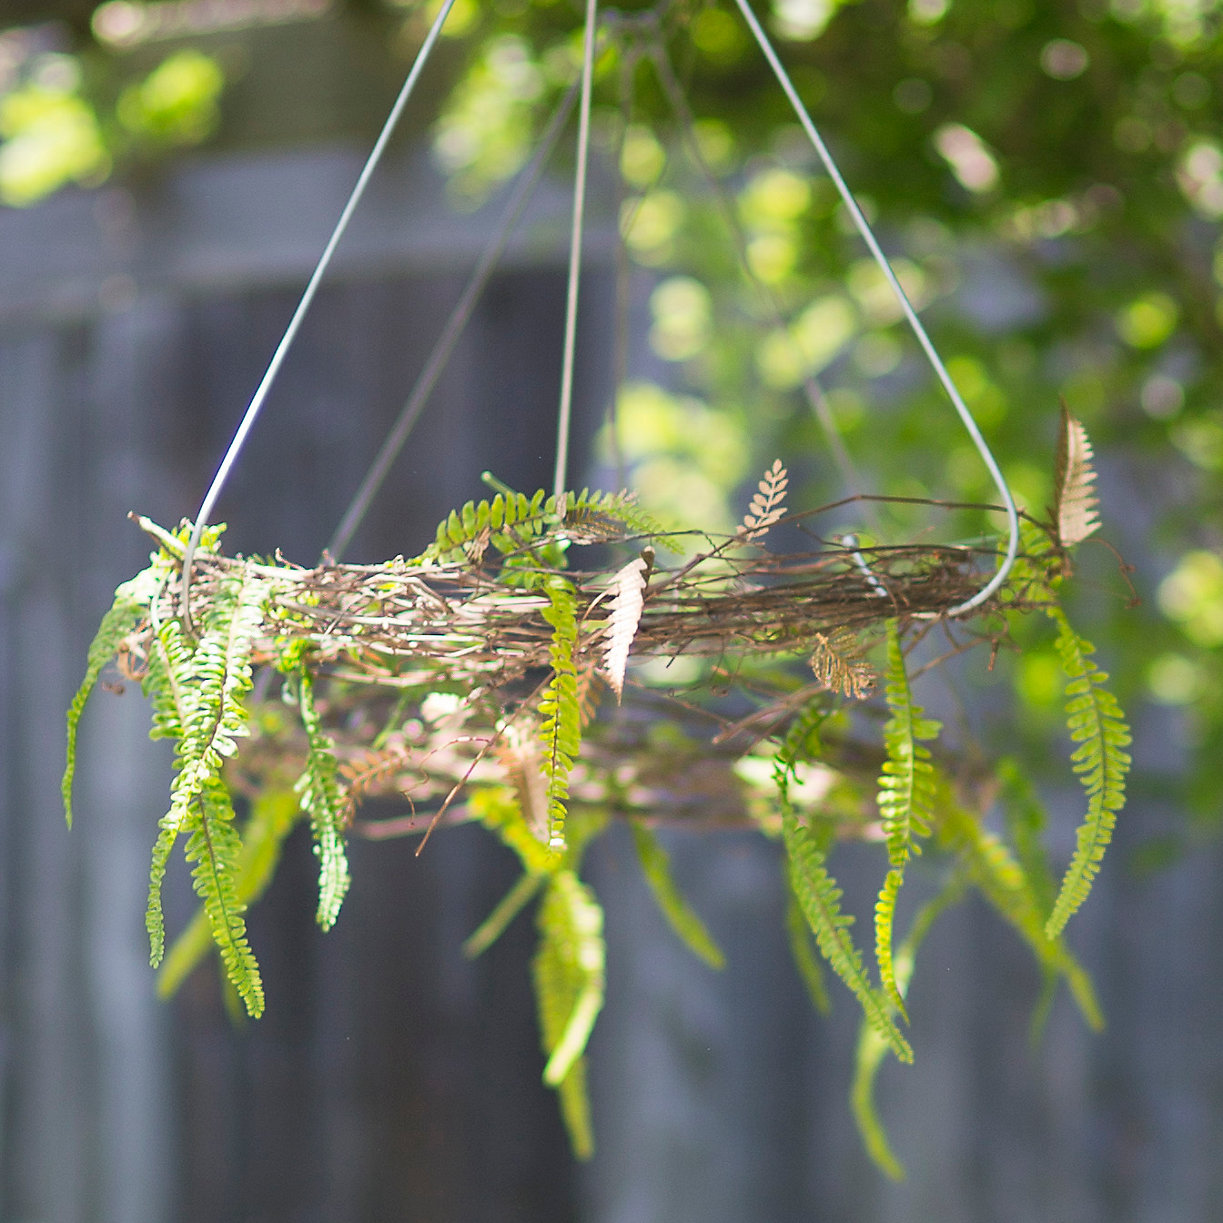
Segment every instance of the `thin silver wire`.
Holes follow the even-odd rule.
[[[597,0],[587,0],[586,6],[580,105],[570,249],[560,397],[558,412],[556,455],[553,488],[558,501],[565,490],[572,405],[577,313],[581,269],[584,211],[588,158],[597,11]]]
[[[181,596],[182,616],[190,631],[189,592],[191,565],[205,525],[251,430],[315,295],[335,251],[384,153],[395,128],[431,54],[455,0],[445,0],[424,40],[408,75],[328,241],[286,330],[225,454],[199,509],[183,558]]]
[[[452,354],[536,187],[543,170],[571,113],[580,89],[580,81],[575,81],[561,99],[540,139],[532,160],[519,175],[510,197],[507,201],[497,230],[483,252],[399,415],[335,532],[327,548],[328,555],[337,562],[346,549],[417,422],[429,397]]]
[[[685,99],[673,65],[662,43],[658,42],[651,47],[649,56],[664,92],[680,124],[683,140],[689,156],[710,189],[730,235],[743,274],[758,294],[769,314],[773,325],[786,335],[790,335],[778,296],[757,275],[751,265],[746,237],[724,184],[720,181],[705,157],[695,136],[695,119]],[[864,490],[861,479],[848,449],[837,430],[831,407],[819,379],[813,374],[805,374],[802,383],[803,395],[823,435],[846,491],[859,498]],[[861,512],[872,527],[879,529],[878,515],[869,501],[858,501]]]
[[[959,615],[983,603],[1006,581],[1018,551],[1019,541],[1018,513],[1009,487],[990,449],[918,317],[815,125],[769,39],[746,0],[734,0],[805,131],[839,193],[869,251],[888,281],[908,322],[987,468],[1002,498],[1008,519],[1009,541],[1003,561],[991,580],[974,596],[944,613],[949,616]]]

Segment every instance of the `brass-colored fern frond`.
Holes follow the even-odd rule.
[[[1058,540],[1063,547],[1071,547],[1090,536],[1100,525],[1097,511],[1098,499],[1094,490],[1096,475],[1093,465],[1093,450],[1084,427],[1062,403],[1055,469],[1053,518]]]
[[[873,691],[876,680],[875,674],[866,659],[857,635],[849,627],[839,626],[826,634],[819,632],[814,633],[815,648],[808,663],[816,679],[831,691],[857,699],[864,699]]]
[[[613,595],[604,643],[604,658],[603,671],[619,703],[622,695],[624,679],[630,650],[644,609],[644,595],[654,555],[652,547],[620,569],[612,580]]]
[[[784,504],[788,483],[788,473],[778,458],[762,477],[738,532],[739,536],[747,541],[758,542],[767,534],[769,528],[785,514]]]

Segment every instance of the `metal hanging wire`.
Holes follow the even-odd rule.
[[[404,109],[431,55],[455,0],[444,0],[421,46],[406,79],[318,262],[286,330],[220,464],[200,506],[183,558],[180,601],[185,627],[191,632],[189,593],[192,563],[202,532],[296,336],[340,241],[387,147]]]
[[[531,161],[521,172],[504,207],[499,225],[481,255],[441,334],[435,344],[397,419],[339,524],[326,550],[330,559],[339,560],[346,549],[419,418],[428,398],[447,364],[538,183],[543,170],[555,147],[577,99],[581,84],[577,79],[562,97],[541,137]]]
[[[576,323],[582,259],[585,196],[589,154],[589,140],[597,22],[598,18],[597,0],[586,0],[575,180],[571,233],[561,386],[558,416],[554,480],[554,492],[558,502],[565,489],[571,420],[576,341]]]
[[[335,556],[345,548],[412,429],[499,258],[572,107],[574,90],[580,90],[579,115],[554,478],[554,491],[559,499],[566,485],[572,406],[594,66],[597,46],[598,0],[586,0],[581,77],[564,97],[503,214],[502,225],[482,257],[405,405],[327,549]],[[960,615],[985,602],[1005,581],[1017,555],[1019,540],[1018,515],[1012,494],[993,455],[903,289],[769,39],[746,0],[734,0],[836,188],[862,238],[895,295],[905,317],[997,487],[1008,518],[1009,538],[1004,558],[994,576],[973,597],[947,610],[946,615]],[[438,12],[282,338],[201,503],[183,558],[181,601],[184,623],[191,630],[189,595],[192,562],[204,528],[316,294],[321,281],[427,63],[455,0],[444,0]],[[653,56],[657,73],[674,106],[678,93],[668,60]],[[843,474],[853,473],[847,456],[838,452]],[[818,409],[823,395],[815,394],[813,405],[822,424],[829,424]]]
[[[1001,565],[987,584],[971,598],[947,610],[944,615],[959,615],[983,604],[1006,580],[1017,556],[1019,541],[1018,512],[1010,489],[989,447],[889,263],[876,238],[768,37],[746,0],[734,0],[837,190],[866,246],[883,273],[897,299],[905,317],[997,487],[1008,519],[1009,533],[1008,545]]]

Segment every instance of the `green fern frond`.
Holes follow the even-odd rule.
[[[333,741],[324,733],[314,699],[313,677],[308,667],[303,664],[298,677],[299,712],[307,738],[307,757],[303,771],[294,788],[301,798],[301,805],[310,818],[315,854],[319,861],[319,900],[315,918],[322,929],[327,930],[334,925],[350,883],[350,877],[342,832],[349,819],[350,804],[340,782]]]
[[[575,1154],[584,1160],[594,1152],[586,1088],[584,1051],[595,1020],[603,1002],[605,985],[605,952],[602,910],[592,891],[567,868],[552,875],[536,916],[540,939],[532,967],[543,1048],[548,1057],[543,1081],[558,1090],[563,1116]]]
[[[1071,755],[1073,770],[1079,777],[1088,801],[1088,811],[1076,835],[1076,847],[1046,927],[1047,935],[1053,939],[1063,930],[1070,917],[1087,898],[1125,799],[1125,780],[1132,759],[1126,750],[1132,736],[1116,697],[1104,686],[1108,677],[1093,661],[1094,646],[1076,634],[1060,606],[1054,603],[1045,609],[1058,628],[1056,646],[1067,680],[1065,709],[1070,737],[1077,746]]]
[[[1046,915],[1051,913],[1056,896],[1057,887],[1045,839],[1048,821],[1047,814],[1031,781],[1023,772],[1018,761],[1013,756],[1001,759],[995,768],[995,775],[1000,783],[999,799],[1010,844],[1035,899],[1037,909]]]
[[[809,830],[800,823],[794,811],[783,809],[782,825],[793,890],[825,959],[859,1001],[864,1014],[901,1061],[913,1061],[913,1050],[892,1019],[890,1001],[870,983],[858,948],[854,944],[850,933],[853,917],[842,912],[840,902],[842,893],[826,866],[825,854],[817,845]]]
[[[262,789],[252,803],[250,814],[243,827],[241,837],[242,843],[235,874],[235,888],[238,902],[246,909],[261,896],[270,882],[280,858],[284,840],[300,818],[301,810],[297,795],[290,789]],[[171,997],[213,945],[210,920],[202,906],[168,949],[158,972],[157,990],[161,997]]]
[[[940,830],[952,849],[959,854],[968,878],[1000,915],[1022,938],[1045,971],[1064,979],[1086,1022],[1094,1029],[1103,1027],[1103,1017],[1089,977],[1067,948],[1062,937],[1048,937],[1040,885],[1018,863],[1005,843],[982,827],[976,817],[953,802],[948,794],[944,796],[944,817]]]
[[[552,676],[540,699],[539,708],[542,719],[539,734],[544,747],[543,766],[546,787],[548,847],[555,853],[565,848],[565,824],[569,791],[569,775],[580,749],[581,715],[574,655],[577,644],[576,599],[572,584],[554,577],[543,588],[550,602],[541,613],[552,629],[550,652]]]
[[[67,714],[66,762],[61,785],[66,822],[70,828],[73,822],[72,789],[75,770],[77,738],[79,723],[88,700],[104,667],[116,654],[119,644],[139,623],[147,612],[147,603],[124,593],[121,586],[110,608],[104,615],[88,649],[85,675],[70,704]]]
[[[237,884],[242,845],[234,825],[234,814],[227,789],[221,781],[212,778],[204,787],[196,801],[199,818],[188,840],[185,855],[188,862],[194,864],[193,884],[202,901],[228,978],[243,1001],[251,1018],[259,1018],[264,1008],[264,994],[258,966],[247,940],[243,915],[245,908],[239,897]]]
[[[165,935],[164,916],[161,900],[162,888],[170,856],[178,836],[183,829],[182,813],[172,810],[162,817],[152,851],[149,876],[149,884],[145,915],[145,924],[149,939],[150,951],[150,965],[155,968],[160,965],[164,953]]]
[[[890,864],[901,868],[912,853],[920,853],[919,839],[929,835],[933,816],[934,785],[932,755],[922,741],[935,738],[941,728],[937,721],[924,716],[924,711],[913,701],[897,623],[893,618],[887,625],[885,695],[890,714],[884,729],[885,758],[878,784],[878,805],[882,816]]]
[[[896,967],[893,960],[893,933],[898,892],[903,882],[904,874],[903,869],[894,867],[888,873],[876,901],[875,910],[875,946],[877,964],[883,991],[907,1023],[908,1017],[897,982]]]
[[[574,543],[585,544],[610,541],[636,536],[660,536],[663,532],[659,522],[636,504],[636,493],[626,490],[618,492],[605,492],[583,488],[580,492],[567,494],[561,528]],[[672,547],[663,539],[663,547]]]
[[[885,1129],[878,1115],[874,1095],[874,1086],[878,1070],[889,1047],[875,1026],[864,1018],[861,1025],[855,1060],[855,1073],[850,1095],[851,1109],[868,1154],[884,1173],[895,1180],[904,1179],[905,1171],[892,1149]],[[907,992],[917,951],[936,918],[962,897],[963,885],[954,878],[941,892],[923,905],[916,916],[908,934],[897,949],[894,959],[896,992],[902,998]]]
[[[559,498],[540,489],[531,496],[503,488],[491,500],[471,501],[451,513],[438,525],[433,542],[421,559],[446,561],[465,560],[478,563],[490,545],[503,554],[517,552],[543,536],[563,537],[567,541],[582,544],[601,542],[637,535],[655,535],[661,531],[656,521],[638,507],[631,492],[610,493],[587,490],[562,493]]]
[[[690,906],[679,890],[670,869],[669,856],[651,829],[639,818],[630,821],[634,845],[643,874],[659,907],[672,929],[691,951],[711,967],[721,969],[725,964],[725,957],[702,920]]]
[[[854,918],[840,909],[841,891],[826,866],[826,851],[806,825],[802,823],[788,793],[797,763],[809,753],[827,712],[818,701],[812,701],[795,719],[774,759],[774,773],[782,819],[782,828],[792,891],[826,961],[856,997],[867,1018],[875,1026],[901,1061],[913,1061],[913,1051],[891,1017],[892,1003],[869,980],[860,952],[854,943],[850,931]]]
[[[201,629],[200,639],[192,651],[176,620],[160,627],[146,680],[155,704],[154,734],[176,735],[176,775],[172,783],[170,809],[162,819],[151,865],[146,924],[150,937],[150,958],[154,968],[160,963],[164,949],[164,923],[161,911],[160,890],[170,852],[178,835],[200,832],[207,817],[205,796],[218,782],[224,760],[236,750],[236,738],[247,732],[244,698],[251,686],[251,648],[262,619],[262,603],[268,588],[239,575],[219,588]],[[226,858],[217,859],[217,869],[227,871],[229,864]],[[231,952],[235,965],[241,959]]]

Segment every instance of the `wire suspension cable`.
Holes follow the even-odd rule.
[[[328,545],[327,552],[333,560],[339,560],[415,426],[428,399],[454,350],[533,193],[545,166],[571,113],[580,89],[580,81],[575,81],[560,101],[540,140],[531,162],[520,174],[506,203],[497,230],[483,252],[399,415]]]
[[[1010,536],[1004,559],[991,580],[973,597],[946,611],[946,616],[962,614],[986,601],[1006,580],[1017,554],[1019,542],[1019,522],[1015,503],[1008,485],[991,451],[878,243],[870,226],[852,194],[763,28],[746,0],[734,0],[843,201],[857,229],[895,294],[907,321],[951,401],[1001,495],[1008,520]]]
[[[565,491],[572,405],[577,313],[582,254],[582,240],[588,157],[597,10],[597,0],[587,0],[585,20],[583,62],[576,157],[575,182],[570,246],[561,387],[558,414],[554,491],[557,499]]]
[[[404,109],[431,54],[455,0],[443,0],[443,4],[425,38],[408,75],[328,241],[286,330],[225,454],[199,509],[183,558],[181,595],[182,615],[187,628],[191,627],[188,596],[192,562],[204,528],[214,506],[316,294],[319,284],[385,150]]]
[[[705,156],[695,135],[695,119],[685,98],[673,65],[661,41],[650,49],[649,57],[668,101],[680,123],[684,142],[689,156],[710,189],[729,233],[744,276],[759,296],[775,328],[789,338],[790,333],[779,297],[754,271],[748,253],[748,242],[726,187],[718,178]],[[837,430],[829,401],[817,376],[808,372],[801,381],[803,394],[822,433],[847,492],[855,497],[863,492],[862,481],[845,444]],[[859,502],[863,516],[878,530],[878,517],[872,502],[864,500]],[[797,351],[797,341],[790,337],[791,346]]]

